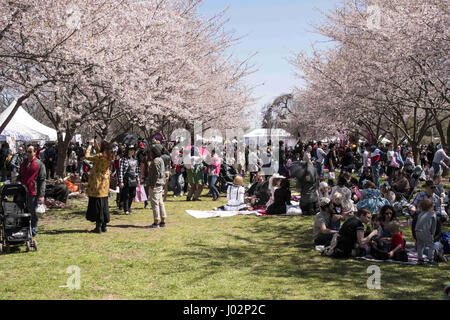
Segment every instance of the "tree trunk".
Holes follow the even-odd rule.
[[[420,156],[419,152],[419,148],[417,143],[413,141],[409,141],[409,143],[411,146],[413,154],[415,165],[420,164],[420,160],[419,157]]]
[[[65,172],[66,168],[65,163],[66,160],[68,147],[75,133],[71,130],[67,130],[66,133],[64,140],[62,138],[62,132],[58,132],[57,137],[58,135],[58,156],[56,168],[56,176],[62,178],[65,176]]]
[[[450,144],[450,121],[447,126],[447,146],[446,144],[447,150],[449,150]]]

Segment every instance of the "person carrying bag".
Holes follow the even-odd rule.
[[[133,144],[127,147],[127,156],[120,159],[119,178],[119,187],[121,191],[121,198],[123,202],[123,210],[126,215],[132,214],[131,207],[133,200],[136,196],[136,189],[140,184],[139,178],[140,170],[137,159],[134,156],[136,152],[136,148]]]

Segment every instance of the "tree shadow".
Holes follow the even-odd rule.
[[[90,233],[90,231],[86,230],[49,230],[45,231],[42,231],[38,232],[38,236],[40,234],[48,235],[52,235],[69,234],[77,234]]]
[[[146,226],[130,225],[108,225],[108,228],[122,228],[126,229],[130,228],[143,229],[147,229],[150,227]]]
[[[199,265],[200,275],[192,280],[192,284],[216,273],[221,273],[225,270],[246,270],[250,269],[249,274],[254,274],[269,279],[289,280],[308,288],[312,285],[318,285],[345,293],[347,288],[349,293],[344,299],[366,299],[373,294],[367,287],[367,281],[371,274],[367,272],[369,265],[378,265],[381,270],[382,288],[376,293],[386,299],[421,299],[434,296],[443,289],[442,285],[446,280],[448,266],[444,264],[438,274],[435,272],[425,275],[427,269],[419,266],[401,265],[386,263],[376,263],[351,259],[338,259],[321,256],[319,252],[315,251],[312,238],[312,220],[308,218],[308,225],[304,222],[305,217],[291,218],[293,217],[262,217],[254,221],[254,225],[242,224],[233,227],[233,233],[226,235],[233,240],[221,245],[209,242],[205,243],[203,239],[194,240],[187,244],[188,250],[175,252],[176,259],[188,260],[193,259]],[[406,285],[413,289],[409,291],[403,291]],[[268,219],[281,219],[274,223]],[[419,292],[413,290],[417,288],[421,288]]]

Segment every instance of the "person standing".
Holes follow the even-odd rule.
[[[165,148],[164,147],[161,153],[161,158],[164,162],[165,174],[164,195],[164,201],[167,201],[167,197],[169,181],[170,177],[170,170],[172,166],[172,160],[169,151]]]
[[[448,156],[447,155],[445,151],[440,144],[439,146],[438,144],[438,149],[434,155],[432,163],[432,166],[434,170],[434,175],[440,175],[442,172],[442,166],[440,165],[445,165],[445,162],[443,161],[450,161],[450,157]]]
[[[138,160],[135,158],[136,148],[134,145],[129,145],[127,148],[126,155],[120,159],[120,163],[118,180],[120,189],[121,195],[120,197],[123,203],[123,209],[125,214],[128,215],[132,214],[131,206],[136,195],[136,189],[140,184],[139,176],[140,174],[140,168],[138,164]]]
[[[309,158],[306,156],[304,157],[308,159],[299,168],[292,173],[292,176],[296,178],[297,182],[297,186],[296,187],[299,192],[301,192],[300,205],[303,215],[316,215],[319,211],[319,197],[318,190],[320,181],[316,169],[313,165]],[[305,151],[305,155],[309,154]]]
[[[213,201],[216,201],[220,196],[220,194],[215,184],[216,184],[221,168],[221,160],[215,152],[215,150],[213,150],[208,169],[209,181],[209,186],[211,193],[213,197]]]
[[[154,223],[149,228],[158,228],[166,226],[166,219],[167,217],[163,200],[163,194],[165,182],[165,172],[166,172],[163,159],[161,157],[161,152],[159,148],[153,145],[150,150],[149,158],[151,162],[147,162],[145,177],[147,177],[150,190],[150,199],[154,217]]]
[[[319,141],[317,145],[316,153],[317,159],[315,164],[319,178],[320,180],[323,176],[323,172],[324,160],[326,156],[326,154],[323,149],[323,145],[321,141]]]
[[[382,155],[382,151],[377,148],[376,146],[372,146],[371,151],[370,159],[371,163],[372,175],[373,180],[377,188],[381,187],[380,186],[379,177],[380,179],[380,163]]]
[[[85,160],[93,162],[93,168],[90,170],[87,190],[87,194],[89,197],[88,208],[86,214],[86,219],[92,222],[96,222],[96,228],[90,232],[96,233],[107,232],[107,225],[110,221],[108,198],[110,183],[110,169],[111,163],[114,159],[114,154],[112,150],[112,145],[106,141],[102,141],[100,149],[95,140],[91,140],[85,154]],[[95,155],[91,156],[91,151],[93,147],[98,150]]]
[[[1,180],[2,182],[7,180],[8,176],[8,174],[7,170],[5,166],[5,163],[8,157],[11,153],[11,151],[9,147],[9,144],[5,142],[2,146],[0,150],[0,159],[1,177],[2,175]]]
[[[437,264],[433,261],[434,259],[434,236],[436,231],[437,225],[437,218],[435,213],[433,209],[433,201],[430,199],[425,199],[419,203],[421,212],[418,216],[415,226],[416,243],[417,247],[418,264],[423,264],[423,252],[425,247],[428,247],[428,260],[429,264]]]
[[[337,164],[336,145],[332,142],[329,147],[329,151],[326,157],[326,164],[329,169],[329,179],[328,184],[329,182],[330,187],[334,187],[335,171]]]
[[[20,168],[25,158],[24,148],[23,147],[19,147],[17,152],[13,157],[11,160],[11,183],[16,183],[16,181],[21,181],[20,176]]]
[[[37,233],[38,221],[38,217],[36,213],[36,208],[38,204],[44,204],[44,199],[46,187],[46,169],[44,165],[36,156],[35,150],[33,146],[28,146],[27,151],[26,158],[20,166],[20,180],[22,184],[26,186],[28,194],[27,201],[27,206],[28,210],[31,215],[31,223],[33,240]]]
[[[45,157],[46,161],[45,164],[47,172],[47,179],[52,178],[50,179],[54,179],[55,175],[55,170],[57,158],[57,152],[56,148],[54,144],[53,144],[45,149]]]

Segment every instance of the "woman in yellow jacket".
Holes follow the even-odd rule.
[[[108,201],[109,188],[110,184],[110,169],[111,163],[114,159],[112,144],[103,140],[100,149],[93,139],[89,144],[85,154],[85,159],[93,163],[93,168],[90,170],[87,191],[89,198],[88,207],[86,215],[86,219],[93,222],[96,222],[96,228],[91,232],[98,233],[105,232],[107,231],[106,227],[110,220]],[[96,155],[91,156],[91,151],[95,142]]]

